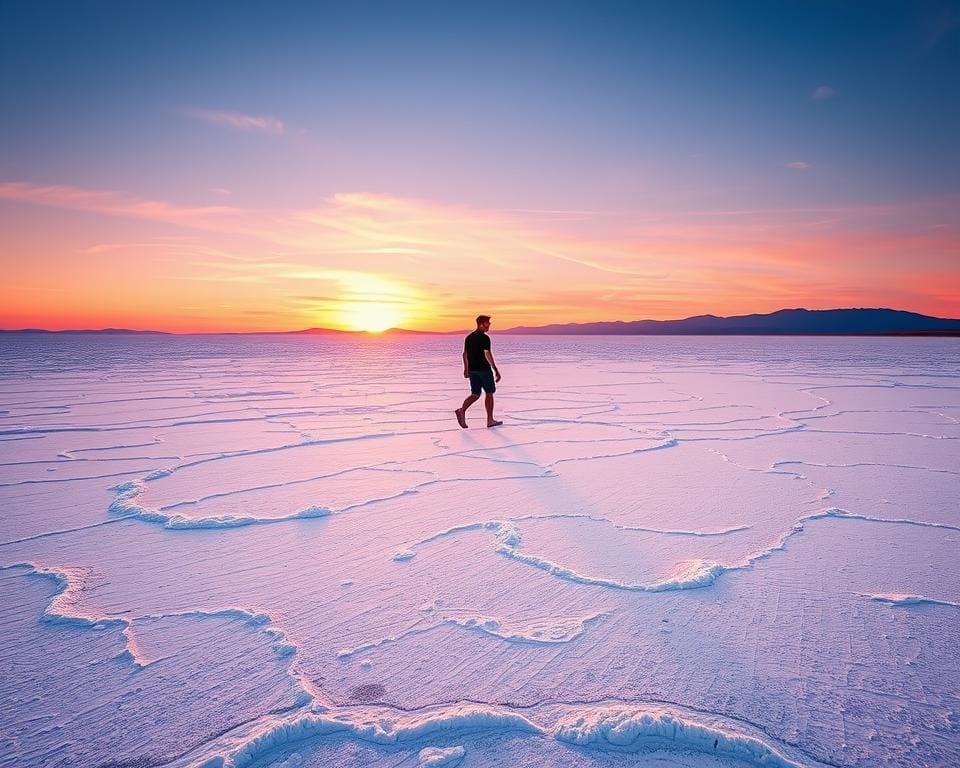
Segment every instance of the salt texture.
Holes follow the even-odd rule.
[[[504,427],[460,429],[451,412],[464,396],[459,337],[143,337],[10,335],[0,338],[0,763],[17,767],[140,765],[184,767],[380,765],[735,766],[960,766],[960,509],[960,343],[952,339],[496,337],[503,378],[496,399]]]

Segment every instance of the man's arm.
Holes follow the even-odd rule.
[[[501,380],[501,375],[495,363],[492,353],[489,349],[485,349],[484,354],[487,361],[491,366],[495,374],[495,381],[498,382]]]
[[[464,378],[468,378],[469,376],[468,358],[466,349],[464,349],[462,357],[463,361],[463,372]]]

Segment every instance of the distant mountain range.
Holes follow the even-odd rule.
[[[756,314],[728,317],[704,315],[678,320],[649,320],[560,324],[535,327],[518,327],[500,332],[511,334],[639,335],[960,335],[960,319],[943,319],[905,311],[888,309],[843,309],[825,310],[785,309],[767,314]]]
[[[728,317],[704,315],[677,320],[646,320],[556,324],[543,326],[510,328],[497,333],[513,335],[895,335],[960,336],[960,319],[944,319],[905,311],[879,308],[823,310],[786,309],[767,314],[756,314]],[[160,331],[143,331],[109,328],[98,330],[49,331],[40,329],[26,329],[18,331],[0,331],[0,333],[45,333],[122,335],[137,334],[170,335]],[[222,334],[216,335],[310,335],[365,336],[366,332],[319,328],[292,331]],[[400,329],[391,329],[383,333],[391,335],[437,335],[460,334],[464,331],[438,333]]]
[[[84,329],[50,330],[45,329],[27,328],[29,329],[10,330],[0,329],[0,333],[46,334],[90,334],[113,335],[174,335],[167,332],[150,330],[136,330],[116,328],[94,329]]]

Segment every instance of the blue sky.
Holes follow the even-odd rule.
[[[697,187],[704,202],[727,199],[799,203],[828,193],[833,199],[880,200],[957,193],[960,174],[960,4],[804,2],[748,3],[151,3],[5,3],[3,30],[3,177],[49,183],[102,184],[184,193],[176,179],[189,170],[211,183],[235,181],[255,198],[254,175],[268,195],[306,196],[342,188],[344,182],[390,192],[488,205],[658,204],[642,182],[606,179],[620,169]],[[300,140],[265,146],[246,133],[220,138],[215,147],[196,132],[191,109],[277,116]],[[817,174],[783,173],[790,162],[808,164]],[[290,181],[296,168],[313,175],[309,184]],[[447,172],[421,170],[440,161]]]

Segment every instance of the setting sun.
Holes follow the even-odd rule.
[[[401,313],[394,307],[372,301],[360,301],[344,304],[341,308],[339,314],[339,323],[344,327],[350,330],[379,333],[399,325],[402,318]]]

